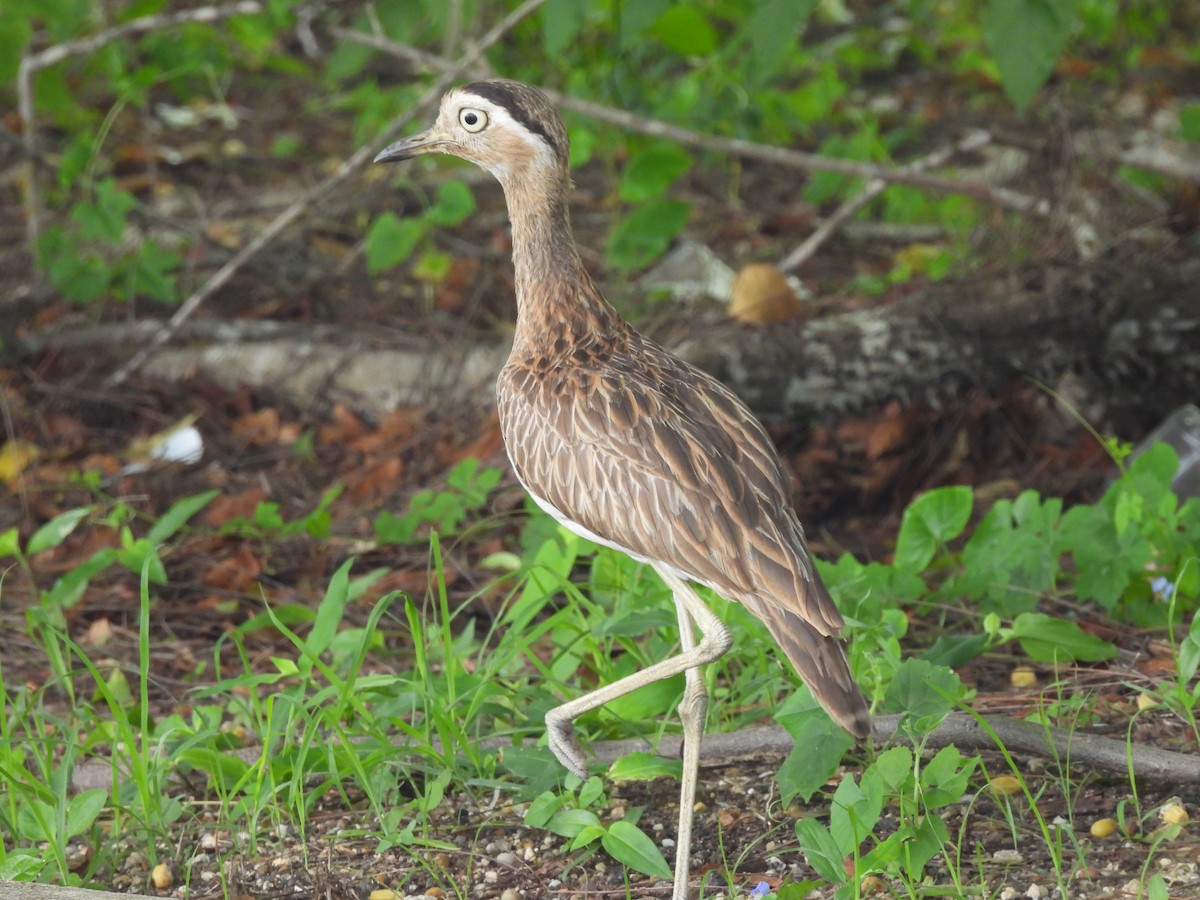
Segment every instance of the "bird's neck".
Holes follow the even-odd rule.
[[[570,225],[565,183],[551,191],[528,190],[522,183],[505,182],[504,186],[512,224],[512,237],[517,305],[517,317],[513,356],[560,354],[563,348],[622,333],[626,326],[616,311],[597,289],[581,260]]]

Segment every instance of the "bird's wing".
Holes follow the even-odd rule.
[[[647,343],[635,354],[623,354],[589,366],[546,372],[511,365],[502,372],[498,395],[506,446],[518,475],[532,494],[586,531],[641,558],[662,561],[688,577],[736,600],[751,598],[805,620],[821,635],[838,635],[843,621],[812,567],[799,523],[791,507],[786,475],[768,436],[739,399],[712,378]]]

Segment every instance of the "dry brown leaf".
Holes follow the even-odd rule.
[[[277,444],[280,438],[280,418],[278,410],[272,407],[268,407],[241,416],[231,422],[230,429],[231,435],[256,447],[265,447]]]
[[[100,618],[92,622],[80,639],[81,644],[98,647],[104,646],[110,641],[114,633],[112,625],[108,618]]]
[[[331,414],[332,421],[323,424],[317,428],[317,442],[323,446],[345,446],[362,437],[366,430],[360,418],[345,405],[338,403],[333,408]]]
[[[263,571],[262,561],[254,551],[246,544],[241,544],[226,558],[216,561],[202,577],[201,582],[205,587],[232,592],[240,592],[248,590],[255,584],[257,578]]]
[[[260,486],[254,486],[234,494],[222,494],[215,498],[205,509],[203,515],[203,523],[210,527],[218,527],[236,518],[252,520],[259,504],[267,499],[267,491]]]
[[[397,488],[404,470],[404,463],[396,457],[388,457],[372,466],[357,479],[350,482],[347,495],[350,500],[359,501],[370,498],[376,498],[388,491]]]

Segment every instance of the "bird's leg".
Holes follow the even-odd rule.
[[[693,824],[700,749],[705,725],[708,705],[708,694],[701,665],[685,670],[686,687],[679,709],[684,736],[673,896],[673,900],[687,900],[689,884],[691,834]],[[683,652],[690,652],[696,644],[692,618],[686,607],[676,596],[676,606]]]
[[[648,684],[686,672],[720,657],[729,648],[732,638],[729,629],[705,604],[685,581],[673,573],[655,566],[656,570],[673,591],[677,605],[682,604],[700,631],[701,639],[697,643],[693,635],[680,654],[659,662],[553,709],[546,714],[547,733],[549,746],[562,765],[583,780],[587,778],[586,758],[573,732],[573,721],[581,715]],[[699,738],[686,742],[695,745],[698,753]]]

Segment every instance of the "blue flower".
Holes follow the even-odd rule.
[[[1155,596],[1163,600],[1168,600],[1171,596],[1176,586],[1164,576],[1158,576],[1151,581],[1151,587]]]
[[[751,897],[757,898],[761,898],[765,897],[769,894],[771,889],[769,883],[760,880],[750,892]]]

